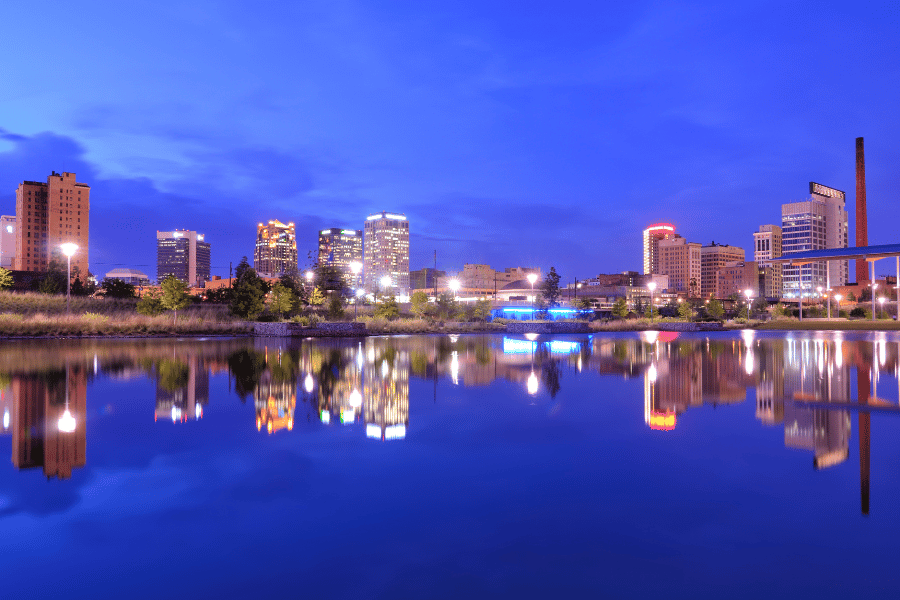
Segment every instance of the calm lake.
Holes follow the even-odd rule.
[[[12,460],[0,469],[0,596],[7,598],[635,598],[897,598],[900,525],[900,334],[743,332],[710,334],[638,333],[571,336],[437,335],[328,340],[241,339],[10,341],[0,343],[0,451]]]

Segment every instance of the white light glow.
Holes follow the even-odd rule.
[[[8,225],[7,224],[6,229],[8,233],[12,233],[14,232],[14,228],[12,225]]]
[[[359,408],[362,404],[362,398],[361,394],[358,390],[354,389],[351,393],[349,397],[349,403],[351,407],[355,408]]]
[[[538,388],[538,380],[534,372],[532,371],[529,376],[527,380],[527,391],[531,396],[536,395]]]
[[[381,428],[376,424],[371,423],[366,425],[366,435],[368,438],[379,439],[381,438]]]
[[[391,277],[386,275],[381,278],[380,281],[381,286],[384,288],[390,287],[392,282]]]
[[[385,440],[396,439],[400,439],[405,438],[406,434],[406,428],[404,424],[395,424],[385,428],[385,432],[384,436]]]
[[[647,286],[651,293],[656,290],[657,285],[655,281],[652,281],[648,283]]]
[[[538,333],[528,333],[524,334],[526,339],[533,342],[534,341],[538,339],[539,335]]]
[[[532,286],[533,286],[536,281],[538,277],[535,273],[531,273],[527,275],[527,279]]]
[[[3,421],[3,426],[4,430],[9,428],[10,420],[10,414],[8,409],[7,408],[4,412]]]
[[[320,414],[320,418],[322,423],[325,424],[329,424],[331,419],[331,415],[329,411],[325,410],[323,410]]]
[[[362,264],[361,263],[357,261],[352,261],[349,266],[351,271],[354,275],[358,275],[362,268]]]
[[[314,381],[311,374],[307,374],[307,375],[304,381],[304,388],[307,393],[311,393],[314,388]]]
[[[448,287],[454,292],[458,291],[460,288],[460,283],[457,279],[453,279],[448,282]]]
[[[74,431],[76,427],[76,421],[70,412],[68,408],[66,408],[62,416],[58,421],[58,428],[60,432],[70,433]]]
[[[76,253],[79,248],[78,244],[70,243],[66,243],[59,245],[64,255],[70,258]]]
[[[199,420],[202,416],[202,405],[198,403],[199,404],[195,404],[195,419]]]
[[[651,383],[655,383],[657,381],[658,373],[657,368],[655,364],[651,364],[648,369],[647,374],[648,378]]]

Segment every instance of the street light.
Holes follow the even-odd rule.
[[[384,275],[380,280],[380,284],[382,289],[382,293],[384,296],[384,291],[391,286],[392,280],[390,276],[386,275]]]
[[[750,322],[750,316],[751,300],[753,293],[753,289],[747,288],[744,292],[747,298],[747,321]]]
[[[459,290],[460,286],[460,282],[456,279],[451,279],[448,283],[448,287],[452,290],[454,295],[454,299],[456,299],[457,291]]]
[[[67,314],[70,314],[70,301],[71,279],[71,258],[79,248],[78,244],[70,243],[65,243],[60,246],[63,253],[67,258],[67,293],[66,300]]]
[[[838,317],[839,319],[840,317],[840,303],[843,297],[841,294],[835,294],[834,297],[837,303]]]
[[[882,319],[884,316],[884,303],[886,302],[886,298],[883,296],[878,299],[878,301],[881,306]]]
[[[356,300],[354,304],[355,310],[355,318],[358,317],[358,307],[359,303],[365,292],[363,289],[357,289],[356,292]]]
[[[534,289],[534,285],[538,277],[536,273],[530,273],[527,275],[527,279],[531,285],[532,291],[532,298],[531,296],[532,304],[531,308],[532,310],[532,320],[536,319],[535,318],[534,309],[535,300]]]
[[[817,292],[819,296],[820,300],[821,299],[823,290],[823,287],[821,286],[817,286]]]
[[[655,281],[650,281],[647,285],[650,292],[650,313],[651,311],[650,319],[652,323],[653,317],[653,293],[655,290],[657,285]]]
[[[872,320],[875,321],[875,292],[878,286],[879,285],[873,281],[872,286],[871,294],[872,298]],[[874,277],[874,265],[873,267],[873,279]]]

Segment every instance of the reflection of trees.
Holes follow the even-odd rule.
[[[546,365],[542,365],[543,373],[543,378],[551,397],[554,398],[561,389],[560,383],[561,373],[559,366],[559,362],[554,360],[549,360]]]
[[[161,359],[156,365],[156,370],[158,377],[158,385],[163,389],[169,392],[175,392],[183,388],[188,385],[189,375],[189,367],[187,363],[174,359]]]
[[[235,381],[235,391],[243,402],[254,393],[259,383],[262,374],[266,369],[266,362],[264,353],[249,349],[242,349],[230,354],[227,359],[228,367]]]

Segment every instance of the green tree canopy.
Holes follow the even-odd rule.
[[[291,289],[286,287],[281,282],[277,282],[273,287],[271,292],[268,297],[269,305],[269,309],[283,318],[286,312],[291,311],[297,301],[297,297]]]
[[[122,299],[133,298],[136,296],[135,291],[135,286],[117,278],[105,280],[101,287],[102,293],[104,297]]]
[[[486,298],[481,298],[475,302],[473,313],[473,319],[479,321],[486,321],[491,314],[492,304],[491,300]]]
[[[0,290],[9,288],[13,286],[14,282],[12,274],[10,271],[4,268],[0,267]]]
[[[707,306],[707,313],[711,316],[716,319],[722,319],[724,315],[724,308],[722,304],[719,300],[712,299]]]
[[[612,308],[612,314],[619,318],[626,318],[629,312],[626,299],[623,297],[619,297],[614,301]]]
[[[156,316],[162,313],[164,309],[161,302],[161,292],[156,289],[149,289],[142,297],[136,307],[137,313],[149,316]]]
[[[258,276],[254,269],[248,264],[246,255],[239,264],[235,271],[236,276],[233,283],[230,309],[233,314],[244,319],[255,319],[264,309],[266,293],[270,290],[268,284]]]
[[[399,317],[399,307],[395,296],[392,295],[385,298],[376,308],[374,314],[375,317],[391,320],[395,319]]]
[[[173,311],[173,323],[177,318],[177,311],[189,305],[191,301],[187,284],[170,274],[161,284],[162,292],[160,299],[161,304],[164,309]]]

